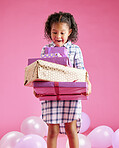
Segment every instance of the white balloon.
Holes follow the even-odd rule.
[[[87,130],[90,126],[90,119],[88,115],[86,113],[82,112],[81,115],[81,124],[80,133],[84,133],[86,130],[87,132]]]
[[[3,136],[1,140],[0,141],[0,148],[14,148],[14,147],[24,135],[23,133],[17,131],[13,131],[11,132],[10,132]]]
[[[22,122],[21,127],[21,132],[25,134],[25,135],[28,134],[36,134],[42,137],[47,136],[48,131],[48,127],[46,123],[39,117],[33,116],[27,118]]]
[[[112,144],[113,148],[119,148],[119,129],[118,129],[113,133],[112,138]]]
[[[79,142],[79,148],[91,148],[91,143],[88,138],[84,135],[82,134],[78,134]],[[69,141],[67,140],[66,144],[66,148],[69,148]]]
[[[30,135],[26,135],[22,138],[20,140],[15,146],[14,148],[47,148],[47,146],[46,142],[41,136],[33,134],[28,134]]]
[[[40,115],[41,120],[42,119],[42,115]]]
[[[88,137],[91,142],[92,147],[101,148],[106,148],[111,146],[112,144],[112,135],[114,132],[110,127],[106,126],[99,126],[97,127],[91,131],[87,137]]]

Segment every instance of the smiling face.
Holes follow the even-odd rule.
[[[55,44],[56,46],[61,47],[62,46],[67,42],[68,38],[72,31],[73,30],[68,28],[70,27],[66,24],[68,23],[53,23],[51,27],[51,36],[52,40]]]

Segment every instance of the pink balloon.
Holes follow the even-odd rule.
[[[42,137],[47,136],[48,131],[48,127],[44,121],[39,117],[33,116],[27,118],[22,122],[21,127],[21,132],[25,134],[25,135],[28,134],[36,134]]]
[[[113,148],[119,148],[119,129],[117,129],[112,136],[112,144]]]
[[[82,134],[78,134],[79,142],[79,148],[91,148],[91,143],[88,138],[84,135]],[[67,139],[66,148],[69,148],[69,141]]]
[[[16,145],[14,148],[47,148],[47,145],[44,139],[38,135],[30,134],[28,135],[27,135],[22,138],[21,139]]]
[[[17,144],[15,143],[18,143],[20,139],[24,136],[24,134],[16,131],[11,131],[13,132],[10,132],[3,136],[1,140],[0,141],[0,148],[15,148],[13,147]]]
[[[97,127],[88,134],[90,135],[87,136],[91,142],[92,147],[101,148],[106,148],[111,146],[112,144],[112,135],[114,132],[110,127],[106,126],[99,126]]]
[[[88,115],[86,113],[82,112],[81,115],[81,126],[80,133],[84,133],[83,132],[87,131],[88,127],[89,129],[90,123],[90,119]]]

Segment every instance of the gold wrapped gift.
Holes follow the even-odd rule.
[[[86,77],[87,73],[85,69],[80,69],[69,67],[62,65],[54,63],[41,60],[38,60],[33,63],[29,65],[25,68],[25,76],[24,85],[27,86],[31,86],[31,87],[33,86],[32,82],[35,81],[44,81],[61,82],[84,82],[86,81]]]

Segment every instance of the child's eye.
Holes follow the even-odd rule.
[[[52,32],[53,34],[57,34],[57,32]]]
[[[65,32],[60,33],[63,35],[64,33]]]

